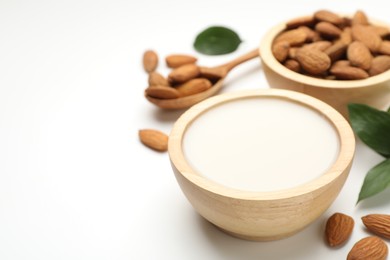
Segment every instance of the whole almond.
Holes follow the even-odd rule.
[[[328,245],[332,247],[339,246],[345,243],[351,235],[353,230],[354,224],[354,220],[350,216],[340,213],[335,213],[328,219],[326,225],[325,234]]]
[[[330,67],[331,63],[331,61],[328,55],[321,51],[313,49],[309,49],[301,48],[297,53],[296,57],[302,68],[309,73],[314,75],[323,73],[324,72]]]
[[[352,42],[351,28],[349,27],[348,27],[344,28],[344,29],[340,35],[340,36],[339,40],[348,45],[349,44]]]
[[[290,49],[289,47],[288,58],[292,59],[296,59],[296,55],[298,51],[300,48],[298,47],[291,47]]]
[[[388,36],[390,33],[390,32],[389,28],[381,26],[373,25],[369,25],[368,28],[372,31],[377,34],[382,38]]]
[[[145,92],[146,95],[154,98],[165,99],[174,99],[180,97],[180,92],[174,88],[167,86],[162,85],[158,85],[156,86],[151,86],[146,89]]]
[[[329,41],[318,41],[302,46],[302,48],[316,49],[317,50],[323,51],[330,47],[333,44]]]
[[[158,85],[169,86],[168,80],[163,76],[159,73],[154,71],[149,74],[149,76],[148,80],[149,86],[156,86]]]
[[[324,49],[324,53],[328,55],[330,58],[333,63],[343,57],[346,52],[348,45],[341,41],[336,41],[334,44],[325,50]]]
[[[390,239],[390,215],[380,214],[372,214],[362,217],[362,221],[363,223],[367,228],[369,230],[375,234],[382,237],[389,239]]]
[[[390,56],[385,55],[381,55],[373,58],[371,66],[369,72],[370,76],[374,76],[386,71],[390,69]]]
[[[285,31],[283,32],[275,38],[274,43],[275,44],[279,42],[285,41],[289,43],[291,47],[292,46],[295,46],[300,45],[306,41],[307,35],[303,30],[297,29],[292,29],[294,30]]]
[[[199,67],[194,64],[187,64],[174,69],[168,76],[168,81],[171,83],[182,83],[196,77],[200,74],[200,70]]]
[[[347,53],[347,57],[350,62],[351,65],[357,67],[367,70],[370,68],[371,64],[373,58],[369,49],[363,43],[358,41],[354,41],[348,46]]]
[[[388,248],[385,242],[379,238],[378,237],[370,236],[372,237],[367,237],[360,240],[356,243],[355,244],[350,251],[347,257],[347,260],[384,260],[387,258],[388,252]]]
[[[141,142],[146,146],[155,150],[160,151],[167,151],[168,145],[168,136],[160,131],[151,129],[142,129],[144,130],[139,130],[139,137]]]
[[[318,32],[323,36],[327,38],[338,38],[341,34],[342,32],[343,31],[334,25],[328,22],[320,22],[316,24],[315,29]]]
[[[176,89],[180,92],[181,96],[187,96],[199,93],[205,91],[210,88],[211,88],[212,84],[208,79],[204,78],[196,78],[186,82],[181,85],[177,86]]]
[[[351,66],[349,61],[347,60],[340,60],[336,61],[335,63],[333,63],[331,68],[338,67],[340,67]]]
[[[301,17],[293,19],[287,22],[286,25],[287,29],[294,29],[301,26],[311,26],[314,22],[314,17],[312,16],[309,16],[305,17]]]
[[[143,66],[145,71],[149,73],[154,71],[157,67],[158,63],[158,57],[156,52],[152,50],[148,50],[144,52],[143,59]]]
[[[364,70],[360,68],[349,66],[337,66],[331,68],[330,73],[336,76],[337,79],[346,80],[355,80],[364,79],[369,77],[369,74]]]
[[[186,64],[189,64],[196,63],[197,59],[197,58],[190,55],[177,54],[173,54],[166,57],[166,63],[168,67],[172,68],[176,68]]]
[[[280,62],[282,62],[287,58],[290,46],[288,42],[286,41],[279,41],[272,46],[272,52],[275,58]]]
[[[284,62],[284,66],[291,70],[295,72],[299,72],[298,73],[301,71],[301,67],[298,61],[297,61],[293,59],[289,59]]]
[[[305,32],[306,34],[306,42],[312,42],[321,41],[322,39],[319,33],[313,30],[306,26],[301,26],[297,28],[299,29],[297,30],[301,30]]]
[[[360,24],[361,25],[368,25],[369,23],[368,18],[364,12],[360,10],[359,10],[355,12],[354,16],[353,16],[351,21],[352,25]]]
[[[360,25],[354,25],[351,30],[353,40],[357,41],[361,41],[364,44],[369,48],[371,52],[375,53],[379,50],[382,40],[379,35],[372,31],[368,26]]]
[[[390,41],[382,41],[382,43],[381,44],[378,52],[382,54],[389,55],[390,55]]]
[[[331,23],[335,25],[340,25],[344,23],[344,19],[338,15],[334,13],[327,10],[320,10],[316,12],[315,12],[314,16],[316,20],[323,21]]]

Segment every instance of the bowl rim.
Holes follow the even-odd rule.
[[[295,81],[305,85],[310,85],[314,87],[325,88],[360,88],[379,84],[390,80],[390,70],[368,78],[359,80],[330,80],[317,78],[301,74],[293,71],[285,67],[278,61],[276,59],[272,53],[272,43],[276,36],[284,30],[286,29],[286,23],[292,19],[287,20],[287,21],[277,24],[267,31],[260,42],[259,50],[261,59],[269,68],[280,75],[293,81]],[[390,25],[382,21],[370,18],[370,22],[372,25],[383,26],[390,29]],[[301,16],[295,18],[305,18],[311,16]]]
[[[259,89],[255,90],[243,90],[230,93],[221,94],[207,99],[193,106],[181,115],[175,123],[169,136],[168,151],[171,163],[178,173],[190,182],[202,189],[218,195],[236,199],[269,201],[267,200],[277,200],[291,198],[303,195],[309,194],[316,190],[326,186],[334,181],[344,173],[351,165],[355,151],[355,139],[354,134],[349,124],[343,116],[328,104],[308,95],[293,91],[281,89]],[[191,168],[186,159],[182,148],[183,138],[187,129],[193,121],[204,113],[215,107],[228,102],[249,98],[268,98],[278,98],[299,104],[314,110],[324,116],[335,129],[340,142],[339,153],[334,163],[327,172],[312,180],[294,187],[275,191],[248,191],[227,187],[198,174]]]

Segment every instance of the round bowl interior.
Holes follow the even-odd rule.
[[[291,91],[272,89],[264,89],[235,92],[219,95],[208,99],[192,107],[183,114],[175,124],[170,135],[168,148],[172,167],[178,182],[183,192],[198,213],[215,225],[228,233],[241,238],[253,240],[270,240],[279,239],[293,234],[302,229],[316,219],[329,207],[340,191],[349,173],[355,149],[355,142],[354,135],[347,121],[333,108],[319,100],[303,94]],[[267,97],[285,100],[310,108],[321,115],[335,128],[339,141],[339,153],[335,161],[325,173],[318,177],[295,187],[273,191],[250,191],[227,187],[199,174],[192,168],[187,160],[183,150],[183,139],[186,131],[192,123],[204,113],[226,102],[234,102],[234,100],[243,100],[256,97]],[[245,115],[252,117],[256,120],[256,115]]]
[[[286,22],[283,22],[271,28],[263,37],[259,49],[260,53],[265,75],[270,87],[275,88],[279,88],[297,91],[313,96],[329,104],[347,118],[348,114],[347,107],[348,103],[363,103],[381,109],[387,108],[390,103],[390,70],[369,78],[360,80],[330,80],[317,78],[301,74],[293,71],[287,68],[278,61],[277,61],[272,53],[272,44],[276,36],[286,29]],[[371,23],[373,24],[390,28],[390,25],[384,22],[370,19]]]

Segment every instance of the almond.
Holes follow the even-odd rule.
[[[191,80],[190,80],[177,87],[176,88],[182,96],[187,96],[199,93],[211,88],[212,84],[208,79],[202,78],[196,78]]]
[[[353,16],[351,21],[352,25],[358,25],[356,24],[364,25],[368,25],[369,23],[368,18],[364,12],[360,10],[359,10],[355,12],[354,16]]]
[[[337,41],[331,46],[325,50],[324,51],[330,58],[332,62],[335,62],[337,60],[338,60],[343,57],[346,52],[348,45],[341,41]]]
[[[298,51],[300,48],[298,47],[291,47],[290,49],[289,47],[288,57],[291,59],[296,59],[296,55]]]
[[[350,62],[351,65],[354,66],[367,70],[370,68],[371,64],[373,58],[370,51],[367,47],[367,46],[362,43],[358,41],[354,41],[348,46],[347,53],[347,57]]]
[[[353,40],[360,41],[364,44],[369,48],[371,52],[375,53],[379,50],[382,40],[379,35],[372,31],[368,26],[360,25],[354,25],[351,30]]]
[[[176,68],[186,64],[191,64],[196,63],[197,59],[198,58],[189,55],[177,54],[173,55],[170,55],[166,57],[166,63],[168,67],[172,68]]]
[[[348,27],[344,28],[344,29],[340,35],[339,40],[348,45],[349,44],[352,42],[352,38],[351,29],[350,27]]]
[[[309,16],[305,17],[301,17],[293,19],[287,22],[286,25],[287,29],[294,29],[301,26],[311,26],[314,22],[314,17],[312,16]]]
[[[390,56],[384,55],[380,55],[382,56],[376,56],[372,61],[371,67],[369,71],[370,76],[372,76],[377,75],[390,69]]]
[[[384,260],[387,258],[388,252],[388,248],[385,242],[379,238],[378,237],[370,236],[372,237],[367,237],[360,240],[356,243],[355,244],[350,251],[347,257],[347,260]]]
[[[382,43],[381,44],[378,52],[382,54],[389,55],[390,55],[390,41],[382,41]]]
[[[334,13],[327,10],[320,10],[316,12],[315,12],[314,16],[316,20],[323,21],[331,23],[335,25],[340,25],[344,23],[344,19],[338,15]]]
[[[274,43],[275,44],[282,41],[287,41],[290,45],[291,46],[295,46],[303,44],[306,41],[307,35],[303,30],[297,29],[292,29],[294,30],[285,31],[283,32],[275,38]]]
[[[187,64],[174,69],[168,76],[168,81],[171,83],[182,83],[196,77],[200,74],[200,70],[199,67],[194,64]]]
[[[299,29],[297,30],[301,30],[305,32],[306,34],[306,42],[312,42],[321,41],[322,39],[319,33],[313,30],[306,26],[301,26],[297,28]]]
[[[367,227],[367,229],[377,235],[385,238],[390,239],[390,215],[380,214],[372,214],[362,217],[363,224]]]
[[[351,235],[353,230],[354,224],[354,220],[350,216],[340,213],[335,213],[327,220],[325,232],[327,243],[332,247],[338,246],[344,244],[348,239]]]
[[[340,29],[334,25],[328,22],[320,22],[316,24],[315,29],[318,32],[323,36],[327,38],[338,38],[341,34],[342,33],[341,29]]]
[[[330,73],[331,73],[336,76],[337,79],[346,80],[355,80],[364,79],[369,77],[369,74],[364,70],[360,68],[349,66],[337,66],[331,68]]]
[[[165,99],[172,99],[180,97],[180,92],[174,88],[167,86],[161,85],[157,85],[159,86],[151,86],[146,89],[145,92],[146,95],[154,98]]]
[[[388,36],[390,33],[390,32],[389,28],[381,26],[371,25],[369,25],[368,28],[372,31],[377,34],[382,38]]]
[[[333,44],[329,41],[318,41],[302,46],[302,48],[316,49],[317,50],[323,51],[331,46]]]
[[[154,71],[157,67],[158,63],[158,57],[156,52],[152,50],[148,50],[144,53],[143,58],[143,62],[144,70],[149,73]]]
[[[299,72],[298,73],[301,71],[301,67],[298,61],[291,59],[289,59],[284,62],[284,66],[291,70],[295,72]]]
[[[287,58],[289,50],[290,45],[289,44],[287,41],[279,41],[272,46],[272,52],[275,58],[280,62],[282,62]]]
[[[330,67],[331,63],[331,61],[328,55],[321,51],[313,49],[309,49],[301,48],[297,53],[296,57],[298,61],[304,70],[311,74],[320,74],[324,72]]]
[[[336,61],[336,62],[332,64],[331,69],[336,67],[340,67],[351,66],[349,61],[347,60],[340,60]]]
[[[168,145],[168,136],[165,134],[157,130],[149,129],[142,129],[144,130],[139,130],[139,137],[141,142],[148,147],[158,151],[167,151]]]
[[[149,76],[148,80],[149,86],[156,86],[158,85],[169,86],[168,80],[163,76],[159,73],[154,71],[149,74]]]

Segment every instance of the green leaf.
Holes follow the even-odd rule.
[[[232,30],[228,28],[219,26],[214,26],[206,29],[199,34],[196,38],[194,44],[194,48],[199,52],[203,54],[210,55],[218,55],[230,53],[236,50],[241,42],[242,42],[238,34]]]
[[[390,159],[387,159],[376,166],[369,171],[366,176],[363,183],[361,190],[359,194],[358,203],[362,200],[372,196],[384,190],[389,186],[390,182]]]
[[[390,114],[386,112],[375,109],[366,105],[360,104],[349,104],[348,106],[351,125],[353,129],[360,139],[368,146],[386,158],[390,158]]]

